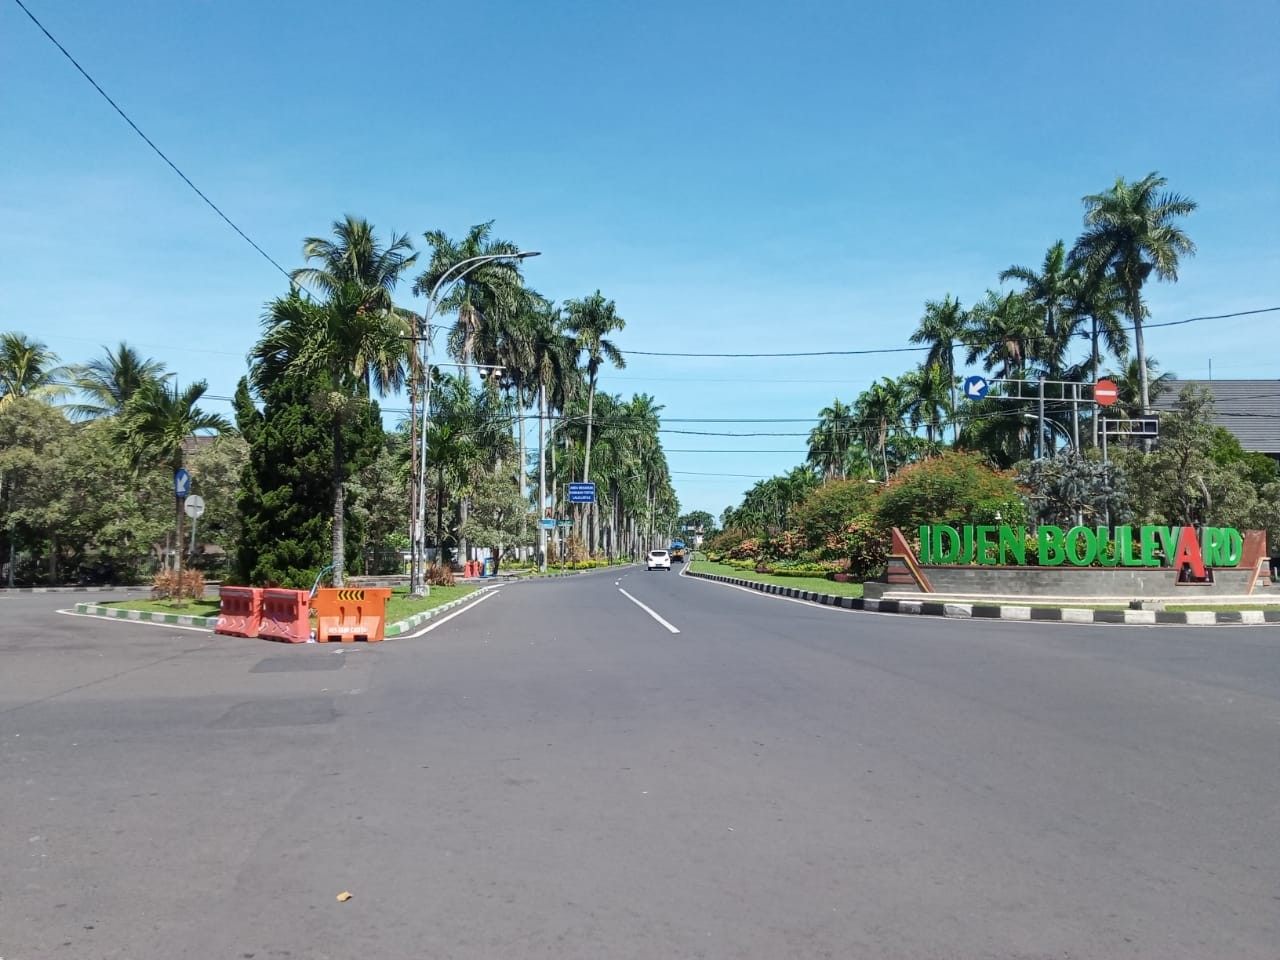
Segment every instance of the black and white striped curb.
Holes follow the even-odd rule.
[[[118,607],[110,607],[86,603],[76,604],[75,613],[100,616],[137,622],[202,628],[212,630],[216,625],[218,618],[134,610]],[[387,625],[383,636],[389,638],[399,636],[444,613],[474,600],[483,594],[500,586],[496,584],[481,587],[462,597],[412,616],[404,620]]]
[[[204,628],[211,629],[216,625],[217,617],[208,617],[157,612],[133,610],[125,608],[104,606],[87,603],[77,603],[75,609],[75,613],[111,618],[150,623]]]
[[[387,626],[384,633],[385,637],[389,638],[402,635],[431,620],[451,610],[474,601],[487,592],[498,588],[502,584],[491,584],[476,588],[471,593],[447,603],[413,615],[406,619]]]
[[[1041,607],[934,601],[876,600],[838,596],[767,583],[691,571],[688,576],[747,588],[770,594],[853,610],[910,615],[962,618],[1090,624],[1133,625],[1249,625],[1280,624],[1280,610],[1230,611],[1226,612],[1204,611],[1173,612],[1149,610],[1097,610],[1066,607]]]

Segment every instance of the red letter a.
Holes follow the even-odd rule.
[[[1180,573],[1184,563],[1189,565],[1192,576],[1198,579],[1206,579],[1206,574],[1201,547],[1194,528],[1190,526],[1184,526],[1181,530],[1172,563],[1173,568]]]

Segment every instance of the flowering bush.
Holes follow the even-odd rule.
[[[1010,472],[992,469],[979,454],[964,452],[950,452],[907,466],[885,485],[870,507],[882,528],[886,530],[896,526],[906,534],[923,524],[991,524],[999,512],[1004,523],[1019,524],[1026,522],[1026,511],[1019,487]]]
[[[776,537],[770,539],[763,545],[763,551],[767,556],[782,560],[798,558],[805,550],[807,545],[805,539],[800,533],[793,531],[785,531]]]
[[[760,539],[755,538],[749,538],[742,541],[738,544],[727,551],[725,555],[731,559],[753,559],[759,557],[762,551]]]
[[[828,535],[823,545],[830,551],[847,559],[849,573],[857,579],[865,579],[879,575],[886,565],[890,546],[890,536],[870,515],[863,514],[844,526],[840,532]]]
[[[862,480],[830,480],[811,492],[794,514],[795,528],[805,539],[810,549],[821,549],[827,536],[839,533],[855,517],[868,511],[877,494],[877,486]]]

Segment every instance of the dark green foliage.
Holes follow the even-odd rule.
[[[1275,460],[1262,453],[1246,452],[1234,434],[1224,427],[1218,426],[1213,429],[1209,456],[1219,466],[1233,468],[1252,484],[1259,487],[1280,480],[1280,467]]]
[[[793,525],[803,536],[808,549],[824,549],[828,537],[843,533],[852,521],[866,510],[871,500],[876,496],[878,486],[861,479],[849,480],[832,480],[813,490],[793,515]]]
[[[1064,454],[1054,458],[1044,458],[1024,464],[1019,474],[1019,481],[1027,490],[1030,517],[1036,523],[1052,524],[1067,527],[1079,524],[1098,525],[1125,520],[1125,501],[1126,483],[1123,471],[1116,463],[1105,464],[1097,457]]]
[[[327,386],[322,375],[307,379],[291,375],[273,382],[264,391],[262,412],[255,409],[245,379],[238,385],[234,402],[238,428],[249,443],[249,462],[243,473],[238,501],[244,528],[236,554],[236,578],[245,583],[303,588],[311,586],[317,574],[330,563],[331,510],[333,499],[332,470],[332,415],[313,399]],[[365,415],[350,417],[345,435],[348,474],[367,465],[382,438],[376,405],[370,404]],[[359,551],[359,533],[348,538],[349,550]]]
[[[684,531],[694,532],[700,528],[704,536],[712,536],[716,531],[716,519],[707,511],[697,510],[681,515],[675,523],[677,533]]]
[[[1020,492],[1011,474],[993,469],[977,454],[955,452],[945,454],[906,467],[884,487],[873,508],[877,520],[886,528],[897,526],[908,535],[920,525],[937,523],[956,525],[994,523],[998,511],[1003,523],[1020,524],[1026,521],[1026,509]]]
[[[1189,385],[1183,390],[1175,411],[1161,416],[1160,437],[1151,453],[1143,455],[1139,450],[1120,450],[1119,457],[1131,478],[1130,491],[1135,522],[1165,524],[1204,523],[1241,529],[1265,529],[1271,543],[1280,542],[1280,482],[1274,478],[1274,469],[1241,450],[1238,443],[1213,424],[1213,400],[1209,391]]]

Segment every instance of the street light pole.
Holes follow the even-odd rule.
[[[420,375],[423,379],[421,394],[421,413],[418,419],[420,431],[418,473],[416,486],[417,496],[417,523],[414,531],[411,585],[411,593],[416,596],[426,595],[430,590],[425,581],[425,545],[427,452],[426,433],[431,379],[428,353],[431,333],[431,322],[438,305],[439,296],[444,287],[458,281],[471,271],[485,263],[507,260],[522,260],[540,255],[538,250],[505,254],[482,255],[463,260],[446,270],[436,282],[429,293],[417,340],[421,342]]]

